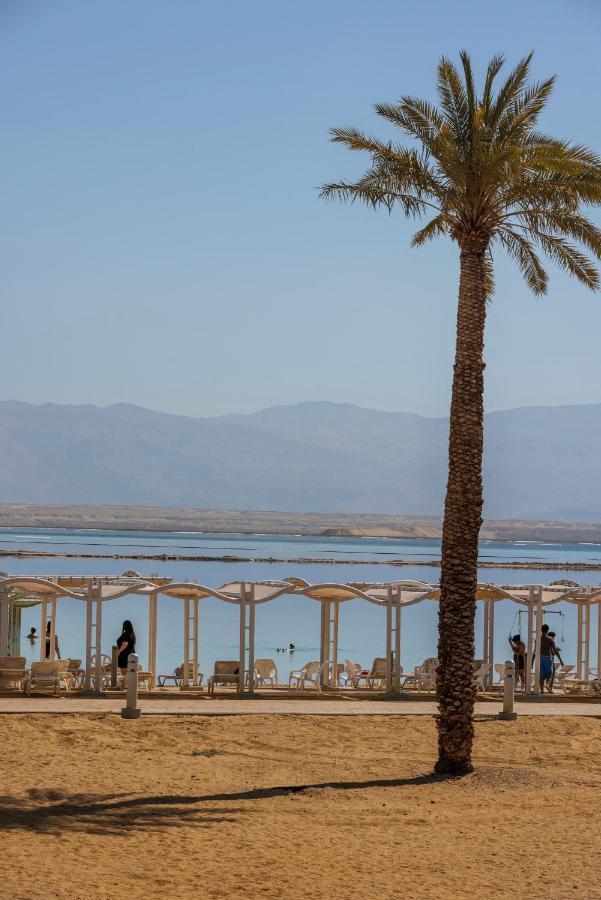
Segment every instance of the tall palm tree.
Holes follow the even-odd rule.
[[[601,258],[601,231],[582,213],[583,206],[601,204],[601,159],[587,148],[547,136],[536,129],[538,119],[553,89],[554,77],[538,83],[528,83],[532,54],[523,59],[497,89],[503,56],[494,56],[488,66],[481,94],[477,93],[469,54],[460,53],[461,67],[442,57],[437,69],[438,106],[407,96],[395,104],[376,104],[377,113],[412,139],[411,146],[369,137],[354,128],[332,129],[332,140],[371,155],[371,168],[357,181],[326,184],[320,195],[392,210],[398,204],[408,218],[430,217],[413,236],[412,247],[438,236],[448,236],[458,245],[460,265],[455,358],[450,416],[449,467],[443,527],[437,690],[439,708],[437,773],[463,774],[472,770],[474,622],[479,533],[482,520],[483,383],[483,346],[486,309],[493,287],[492,247],[501,246],[515,260],[528,286],[537,295],[547,291],[547,275],[538,255],[539,251],[592,290],[599,286],[599,274],[590,257]]]

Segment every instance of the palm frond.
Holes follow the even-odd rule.
[[[546,293],[548,284],[548,276],[530,241],[519,234],[509,229],[501,229],[498,234],[499,241],[509,254],[517,263],[524,279],[534,294],[541,295]]]

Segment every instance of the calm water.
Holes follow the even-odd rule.
[[[440,569],[433,566],[392,566],[386,561],[396,559],[431,561],[440,557],[440,543],[433,540],[318,538],[255,535],[0,529],[0,550],[21,549],[79,552],[200,555],[349,560],[364,560],[367,564],[329,563],[247,563],[95,559],[4,559],[1,566],[11,574],[60,575],[117,575],[132,568],[144,575],[155,573],[177,580],[195,579],[213,588],[234,580],[277,579],[297,574],[311,582],[381,581],[412,579],[437,583]],[[257,608],[255,657],[274,657],[285,679],[291,669],[319,656],[320,605],[308,598],[284,596]],[[385,652],[385,611],[356,599],[342,604],[340,619],[339,658],[349,657],[365,666]],[[212,672],[214,660],[238,657],[238,609],[210,598],[200,604],[200,665],[205,674]],[[481,559],[494,562],[504,560],[580,562],[601,562],[601,546],[589,544],[549,544],[487,541],[481,544]],[[402,662],[406,671],[436,652],[436,603],[423,603],[403,610],[402,635]],[[109,653],[124,618],[132,618],[138,637],[138,651],[144,663],[147,655],[147,599],[134,595],[105,603],[103,610],[103,652]],[[175,598],[159,597],[158,662],[159,672],[169,672],[182,661],[183,603]],[[84,657],[85,604],[63,597],[58,605],[57,628],[63,656]],[[567,577],[584,584],[600,584],[601,572],[555,571],[522,571],[488,568],[481,571],[481,580],[503,584],[547,583]],[[496,604],[495,633],[495,661],[506,659],[508,631],[526,630],[525,613],[520,624],[517,606],[509,601]],[[566,661],[575,661],[576,608],[562,603],[546,619],[557,634]],[[23,610],[22,652],[31,658],[31,648],[24,636],[33,624],[40,631],[40,607]],[[481,655],[481,609],[477,613],[477,655]],[[275,650],[292,642],[298,647],[294,657]],[[591,621],[596,634],[596,610]]]

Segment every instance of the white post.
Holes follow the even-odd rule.
[[[46,658],[46,639],[47,617],[47,598],[45,594],[42,595],[41,610],[41,625],[40,648],[40,661],[44,661]]]
[[[54,662],[56,653],[55,649],[56,629],[56,610],[57,600],[56,595],[52,594],[50,601],[50,614],[49,618],[50,624],[50,652],[49,659]]]
[[[195,596],[193,599],[193,663],[192,667],[193,677],[193,685],[196,689],[198,685],[199,661],[199,597]]]
[[[583,606],[584,620],[584,679],[588,682],[590,675],[590,602],[586,601]]]
[[[241,695],[244,691],[245,681],[246,655],[246,607],[247,603],[246,582],[241,582],[240,587],[239,616],[239,681],[238,690]]]
[[[526,650],[525,693],[529,695],[532,693],[532,671],[533,633],[534,599],[534,589],[531,585],[529,588],[528,607],[527,637]]]
[[[483,604],[483,649],[482,654],[484,663],[488,662],[489,640],[489,607],[490,601],[484,599]]]
[[[88,582],[88,588],[86,606],[86,651],[85,678],[84,687],[87,692],[91,692],[91,680],[92,676],[91,667],[91,662],[93,607],[93,581]]]
[[[96,607],[95,636],[96,658],[95,689],[95,693],[102,693],[103,687],[102,645],[102,580],[99,578],[96,586]]]
[[[138,701],[138,656],[132,653],[128,657],[128,664],[126,694],[126,706],[121,709],[121,717],[129,719],[135,719],[140,718],[141,712]]]
[[[498,718],[504,720],[517,720],[517,714],[514,710],[515,673],[515,664],[511,661],[505,661],[504,682],[503,709],[498,715]]]
[[[255,627],[255,613],[256,609],[255,598],[255,586],[253,582],[250,584],[248,616],[249,620],[248,629],[248,689],[251,694],[254,693],[255,682],[254,659]]]
[[[490,690],[493,686],[494,680],[494,630],[495,608],[495,601],[490,599],[489,622],[489,635],[488,656],[488,660],[490,664],[489,671],[485,678],[485,682]]]
[[[535,682],[534,689],[536,693],[540,693],[541,647],[541,643],[543,619],[544,618],[542,600],[542,588],[536,587],[536,626],[535,649]]]
[[[340,601],[336,600],[334,603],[333,630],[332,641],[332,672],[331,683],[332,687],[338,687],[338,642],[339,620],[339,615]]]
[[[577,659],[576,670],[578,679],[582,679],[582,649],[583,615],[582,603],[578,600],[577,607]]]
[[[386,664],[386,692],[392,692],[392,586],[388,585],[387,589],[386,606],[386,642],[385,646]]]
[[[400,690],[401,666],[401,588],[398,586],[394,595],[395,607],[394,606],[395,616],[395,654],[393,672],[393,690],[398,693]]]
[[[321,684],[324,688],[329,685],[329,677],[328,664],[330,660],[330,630],[331,626],[330,601],[322,599],[321,604],[322,608],[321,625],[321,648],[320,665],[322,666],[321,673]]]
[[[154,688],[156,676],[156,638],[157,608],[157,592],[150,594],[148,600],[148,671],[152,673],[151,686]]]
[[[5,656],[9,655],[9,602],[8,591],[5,589],[0,589],[0,656]]]
[[[190,633],[189,629],[190,621],[190,601],[187,595],[184,599],[184,635],[183,639],[184,647],[182,689],[188,689],[189,685],[190,665],[189,653],[190,641]]]
[[[597,678],[601,680],[601,602],[597,601],[596,607],[597,611]]]

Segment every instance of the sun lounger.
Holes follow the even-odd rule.
[[[21,690],[28,674],[25,657],[0,657],[0,688],[5,689],[10,689]]]
[[[415,688],[429,693],[435,689],[436,679],[436,671],[438,667],[438,658],[433,657],[425,659],[421,665],[415,667],[414,672],[403,676],[403,688]]]
[[[240,683],[240,662],[236,660],[216,661],[214,667],[214,674],[208,678],[208,690],[209,694],[214,694],[215,685],[234,685],[238,687]]]
[[[34,689],[41,690],[52,690],[55,696],[60,696],[61,688],[69,691],[69,678],[67,674],[70,660],[61,660],[32,662],[31,670],[25,682],[24,689],[26,694],[30,695]]]
[[[168,681],[173,681],[175,686],[181,686],[183,682],[183,664],[174,669],[173,673],[169,674],[158,675],[158,686],[161,687],[166,685]]]
[[[275,662],[270,659],[259,659],[255,661],[254,667],[255,681],[256,686],[266,686],[268,682],[274,687],[278,687],[278,670]]]
[[[374,658],[373,664],[367,679],[367,684],[370,689],[374,688],[376,684],[381,685],[386,683],[386,657],[381,658]]]

